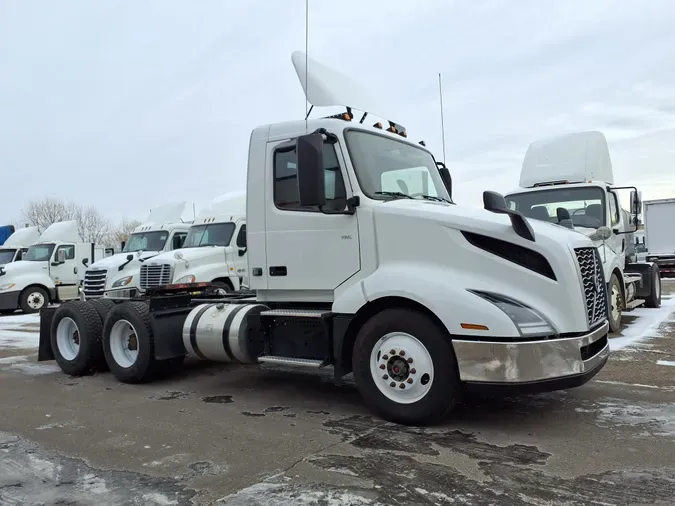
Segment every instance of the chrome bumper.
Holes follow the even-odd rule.
[[[609,343],[607,339],[610,324],[606,322],[601,326],[582,336],[529,342],[491,342],[457,339],[452,341],[458,365],[461,382],[515,384],[547,381],[573,376],[592,375],[604,365],[609,354]]]

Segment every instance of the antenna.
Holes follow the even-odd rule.
[[[442,135],[442,142],[443,158],[444,164],[446,161],[445,137],[444,126],[443,102],[442,84],[442,80],[441,73],[438,74],[439,84],[440,108],[441,127]]]
[[[305,115],[306,129],[307,127],[307,120],[311,111],[309,107],[308,92],[309,92],[308,88],[309,84],[308,79],[308,35],[309,21],[308,23],[309,15],[309,0],[306,0],[305,3],[305,89],[306,100],[305,109]]]

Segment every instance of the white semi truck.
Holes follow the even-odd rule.
[[[87,270],[84,277],[83,291],[84,299],[94,299],[103,297],[121,299],[128,299],[136,296],[141,282],[139,274],[141,265],[150,258],[163,252],[175,250],[182,247],[192,221],[181,221],[188,206],[186,201],[171,203],[151,209],[146,222],[135,228],[129,236],[120,253],[109,257],[93,264]]]
[[[209,282],[227,292],[239,291],[246,277],[247,259],[245,214],[246,210],[246,194],[226,194],[216,199],[201,211],[190,228],[182,248],[171,252],[162,253],[143,263],[140,267],[140,287],[143,291],[163,285],[202,282]]]
[[[634,187],[620,187],[615,185],[609,150],[605,136],[600,132],[576,132],[556,137],[535,141],[529,146],[522,165],[519,188],[507,194],[505,198],[510,210],[521,212],[529,218],[556,224],[565,224],[591,238],[599,251],[610,300],[610,328],[613,333],[620,329],[622,311],[642,305],[649,307],[660,307],[661,287],[659,269],[655,263],[630,262],[626,255],[627,250],[634,250],[632,234],[636,231],[641,208],[638,190]],[[631,212],[624,212],[620,204],[620,190],[630,190]]]
[[[79,284],[89,263],[105,256],[105,249],[90,243],[84,243],[78,232],[77,221],[71,220],[52,224],[42,233],[38,242],[31,245],[21,260],[0,267],[0,314],[10,314],[19,309],[26,313],[38,312],[49,304],[79,298]]]
[[[663,277],[670,277],[675,276],[675,198],[652,200],[643,202],[644,216],[644,244],[647,252],[646,260],[657,264]]]
[[[119,303],[101,320],[87,302],[74,302],[41,312],[39,360],[55,360],[66,374],[83,374],[104,361],[119,382],[145,382],[179,367],[186,355],[208,360],[249,364],[277,364],[309,368],[332,367],[336,381],[351,372],[366,403],[389,420],[407,424],[429,423],[443,417],[466,391],[486,389],[545,391],[578,386],[592,378],[606,363],[609,353],[606,291],[598,250],[586,235],[524,217],[520,212],[509,210],[501,194],[484,192],[484,209],[463,208],[452,202],[450,173],[425,146],[408,140],[405,129],[392,121],[365,124],[365,118],[381,111],[368,111],[369,100],[349,78],[295,52],[292,60],[309,102],[314,106],[349,106],[344,114],[256,127],[250,136],[246,201],[248,268],[251,292],[222,295],[208,282],[149,289],[141,299]],[[426,172],[429,193],[405,193],[388,173]],[[352,107],[364,113],[355,121]]]
[[[0,266],[21,260],[23,256],[27,251],[29,246],[39,241],[40,235],[38,227],[32,226],[16,230],[4,243],[0,248]]]

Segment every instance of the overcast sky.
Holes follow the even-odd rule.
[[[21,207],[32,199],[52,195],[95,205],[113,220],[125,215],[144,219],[150,206],[173,200],[207,201],[219,194],[245,188],[248,141],[252,127],[304,117],[305,99],[290,60],[292,50],[305,50],[304,0],[124,0],[0,0],[0,225],[19,215]],[[537,138],[570,131],[600,129],[608,137],[617,183],[640,186],[644,199],[675,196],[675,2],[671,0],[500,1],[474,0],[341,0],[337,2],[310,0],[309,56],[368,84],[392,110],[391,117],[406,126],[411,139],[424,139],[440,160],[442,156],[439,113],[438,72],[443,74],[447,162],[455,182],[455,199],[461,204],[479,206],[485,188],[505,192],[517,186],[520,164],[529,143]]]

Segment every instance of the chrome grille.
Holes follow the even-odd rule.
[[[575,250],[581,273],[586,302],[587,314],[589,325],[593,325],[598,322],[606,318],[608,314],[607,295],[602,263],[597,248],[576,248]]]
[[[140,273],[140,286],[143,290],[150,288],[170,284],[172,275],[172,269],[170,264],[160,264],[148,265],[146,264],[141,266]]]
[[[107,276],[107,269],[88,269],[85,271],[84,282],[84,286],[83,286],[85,298],[93,298],[102,297],[104,294]]]

